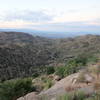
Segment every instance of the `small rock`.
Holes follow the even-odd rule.
[[[61,77],[57,75],[55,75],[54,78],[54,80],[58,81],[61,80]]]

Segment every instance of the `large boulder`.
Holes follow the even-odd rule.
[[[17,100],[38,100],[38,97],[36,93],[35,92],[31,92],[33,93],[30,93],[23,97],[18,98]]]
[[[74,78],[78,77],[79,73],[74,74],[70,75],[69,76],[59,81],[53,86],[49,89],[40,93],[39,96],[47,96],[48,98],[48,100],[51,100],[57,97],[58,96],[62,95],[66,93],[66,87],[67,87],[72,84],[72,82],[73,78]]]
[[[86,93],[86,94],[90,94],[94,92],[93,85],[89,86],[83,83],[79,83],[73,84],[73,80],[78,78],[80,74],[79,73],[75,73],[75,74],[70,75],[67,77],[66,77],[63,79],[59,81],[53,86],[49,89],[40,93],[39,96],[43,96],[41,97],[46,96],[47,96],[48,99],[46,100],[56,100],[56,98],[62,95],[67,93],[68,92],[72,92],[70,91],[67,91],[66,88],[73,87],[73,90],[71,91],[78,90],[80,91],[80,90]],[[91,81],[89,80],[91,80],[90,76],[87,76],[86,74],[87,80]]]

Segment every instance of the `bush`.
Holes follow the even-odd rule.
[[[46,71],[47,75],[52,74],[56,71],[55,70],[54,67],[47,67],[47,73]]]
[[[49,79],[47,80],[46,81],[44,86],[44,90],[45,88],[46,90],[52,87],[53,85],[53,81]]]
[[[77,82],[85,82],[86,80],[85,76],[86,72],[85,71],[81,71],[79,74],[79,76],[77,78]]]
[[[82,63],[81,63],[75,59],[68,61],[66,65],[65,66],[57,67],[56,68],[55,74],[58,75],[63,78],[64,77],[67,75],[68,75],[78,72],[82,67]]]
[[[76,92],[68,93],[62,96],[58,97],[58,99],[56,100],[84,100],[86,97],[84,93],[80,91]]]
[[[39,74],[40,73],[36,72],[32,74],[32,77],[35,78],[39,76]]]
[[[97,65],[90,67],[89,66],[89,71],[97,76],[96,79],[97,77],[97,81],[99,79],[100,71],[100,64],[97,64]]]
[[[2,83],[0,83],[0,100],[16,100],[18,97],[23,96],[27,93],[32,91],[36,89],[32,86],[32,80],[30,79],[16,79],[18,80],[14,80],[6,81]]]
[[[90,97],[86,99],[83,100],[100,100],[100,91],[97,93],[96,93]]]
[[[61,77],[62,79],[65,75],[65,72],[64,74],[65,70],[65,67],[63,66],[61,67],[57,67],[56,70],[55,74]]]

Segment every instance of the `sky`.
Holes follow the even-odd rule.
[[[77,31],[75,32],[83,31],[100,32],[100,0],[0,0],[0,28],[24,28],[37,30],[52,31]]]

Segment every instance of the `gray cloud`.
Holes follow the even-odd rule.
[[[53,16],[51,16],[42,11],[29,11],[25,10],[27,11],[18,11],[10,12],[6,14],[2,17],[1,16],[0,20],[7,21],[14,21],[19,20],[31,22],[42,22],[49,21],[53,20]]]

